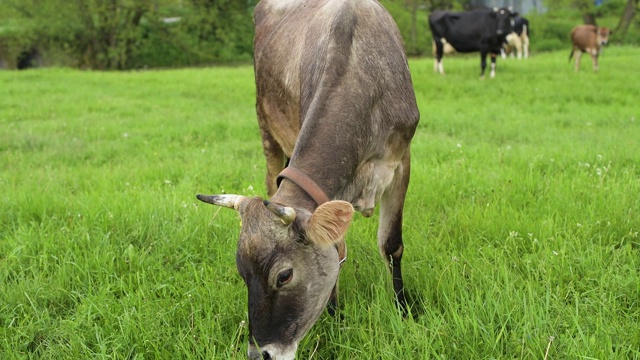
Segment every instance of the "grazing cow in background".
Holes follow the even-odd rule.
[[[506,36],[506,44],[501,51],[503,59],[506,59],[506,55],[505,46],[513,58],[514,55],[513,48],[515,48],[517,54],[517,58],[520,59],[524,58],[527,59],[529,55],[529,31],[530,29],[528,20],[524,17],[516,16],[512,22],[513,31]]]
[[[593,71],[599,71],[598,58],[602,46],[607,45],[609,36],[612,34],[612,31],[605,27],[599,27],[588,24],[576,26],[571,32],[572,48],[569,58],[570,62],[575,53],[575,71],[579,71],[580,59],[583,51],[591,55],[593,66]]]
[[[481,56],[481,77],[484,77],[486,66],[486,58],[489,53],[491,57],[491,77],[495,77],[496,63],[496,57],[500,52],[506,36],[512,31],[511,21],[518,13],[513,13],[507,8],[496,8],[492,10],[475,10],[456,13],[444,11],[436,11],[429,15],[429,24],[436,47],[436,53],[435,66],[440,73],[444,74],[442,59],[444,52],[444,39],[458,52],[465,53],[479,51]]]
[[[403,251],[402,230],[403,208],[410,175],[410,142],[418,125],[419,114],[401,36],[393,19],[377,0],[261,0],[255,8],[255,72],[258,119],[267,166],[266,185],[270,200],[233,195],[197,195],[201,201],[238,210],[242,223],[236,256],[237,268],[248,289],[249,343],[249,359],[294,359],[298,344],[328,305],[331,314],[337,304],[337,283],[340,265],[345,258],[344,237],[355,210],[370,217],[379,202],[378,247],[390,269],[396,298],[400,308],[406,311],[401,265]]]

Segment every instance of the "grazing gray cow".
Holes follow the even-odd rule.
[[[575,53],[575,71],[579,71],[580,63],[580,59],[583,51],[590,54],[593,62],[593,71],[599,71],[598,60],[601,47],[607,44],[609,36],[614,32],[605,27],[599,27],[589,24],[576,26],[571,33],[571,38],[573,46],[569,56],[569,60],[570,62]]]
[[[379,203],[378,246],[392,273],[394,291],[400,307],[406,310],[401,268],[403,250],[402,231],[403,207],[410,174],[410,143],[417,126],[419,114],[401,36],[392,18],[376,0],[262,0],[255,9],[255,72],[258,118],[267,165],[266,184],[270,200],[233,195],[198,195],[199,200],[237,210],[242,221],[236,256],[237,268],[248,289],[249,341],[249,359],[293,359],[300,341],[314,324],[328,304],[332,314],[337,304],[337,282],[341,263],[345,257],[344,237],[355,210],[370,217]]]

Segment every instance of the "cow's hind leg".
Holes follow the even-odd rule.
[[[407,313],[407,306],[405,297],[401,266],[403,251],[402,229],[404,201],[408,186],[410,173],[410,159],[409,148],[402,161],[402,165],[397,168],[394,176],[393,183],[386,190],[382,196],[380,202],[378,237],[378,245],[381,255],[386,261],[390,268],[393,284],[394,292],[399,306],[405,316]]]
[[[517,57],[518,60],[522,59],[523,55],[523,42],[520,36],[516,36],[515,39],[515,45],[516,49]]]
[[[578,72],[580,67],[580,62],[582,54],[582,51],[577,51],[575,54],[575,71]]]
[[[599,70],[598,59],[598,50],[596,49],[591,51],[591,55],[593,66],[593,71],[596,72]]]
[[[493,53],[490,54],[491,60],[491,65],[490,76],[491,78],[495,78],[496,72],[496,66],[497,54]]]
[[[435,40],[436,52],[436,58],[434,64],[434,71],[436,71],[444,75],[444,70],[442,60],[444,53],[444,45],[442,41],[442,38],[436,38]]]
[[[570,62],[572,58],[575,57],[575,63],[574,67],[576,72],[579,71],[580,62],[580,58],[582,54],[582,52],[578,47],[574,45],[570,54],[569,58]]]

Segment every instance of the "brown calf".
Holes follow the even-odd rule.
[[[571,37],[573,45],[569,58],[570,61],[575,53],[576,57],[575,64],[575,71],[579,71],[580,60],[583,51],[590,54],[593,62],[593,71],[598,71],[598,56],[600,52],[600,48],[608,43],[608,39],[612,32],[612,31],[605,27],[597,27],[594,25],[579,25],[574,28],[571,33]]]

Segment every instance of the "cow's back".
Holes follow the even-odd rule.
[[[572,43],[578,48],[582,51],[586,51],[589,48],[594,48],[598,45],[596,33],[597,33],[597,27],[593,25],[588,24],[576,26],[572,31],[571,34]]]
[[[320,178],[327,179],[326,190],[342,191],[365,159],[392,157],[399,162],[413,135],[419,118],[410,76],[399,31],[391,17],[377,1],[347,0],[294,1],[290,0],[262,0],[256,8],[255,64],[258,107],[265,109],[265,115],[261,125],[268,128],[291,160],[291,164],[303,168],[311,163],[322,165]]]

